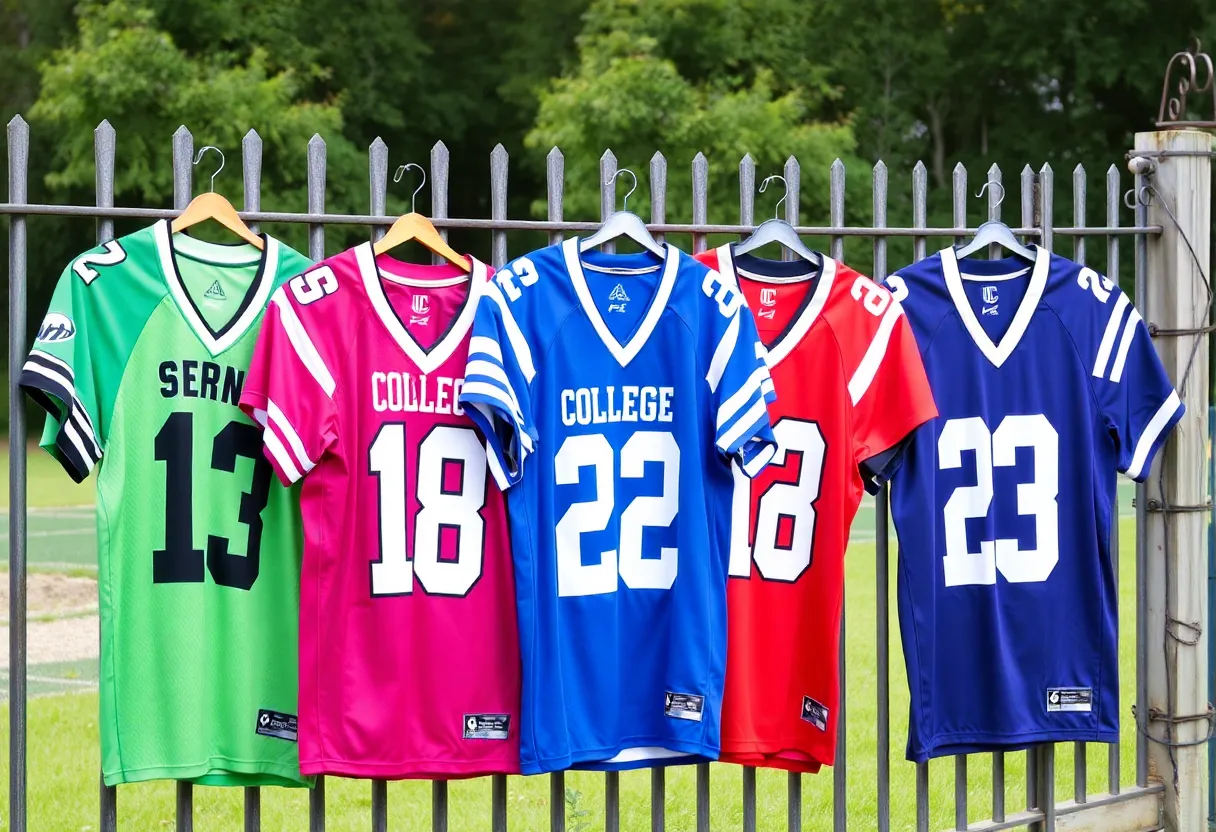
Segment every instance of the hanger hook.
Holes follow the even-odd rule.
[[[214,180],[223,169],[225,165],[226,161],[225,155],[217,146],[207,145],[199,149],[193,160],[194,166],[199,164],[206,151],[211,150],[215,151],[220,157],[220,166],[211,174],[210,181],[210,191],[214,193]]]
[[[780,219],[780,211],[782,203],[785,202],[789,195],[789,183],[783,175],[772,175],[765,178],[761,183],[758,190],[759,193],[764,193],[772,180],[780,180],[785,187],[785,192],[776,204],[774,216],[774,219]]]
[[[987,180],[976,194],[977,199],[983,196],[990,187],[994,187],[999,189],[999,195],[996,202],[996,206],[1000,205],[1005,197],[1005,189],[1001,182],[994,180]]]
[[[605,185],[611,185],[623,174],[627,174],[633,179],[633,185],[625,195],[622,201],[622,211],[627,211],[627,202],[629,198],[636,190],[638,186],[638,180],[636,174],[631,170],[627,168],[621,168],[612,175]]]
[[[395,172],[393,179],[394,184],[400,182],[406,170],[413,168],[418,170],[422,175],[422,179],[419,185],[413,192],[411,196],[411,212],[415,211],[416,198],[418,194],[425,186],[427,179],[425,170],[419,165],[415,163],[408,163],[398,167]]]

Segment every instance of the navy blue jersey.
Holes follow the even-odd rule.
[[[522,661],[521,767],[524,774],[578,767],[609,769],[717,758],[727,642],[726,604],[734,458],[751,475],[762,469],[775,452],[766,406],[773,388],[753,319],[740,295],[713,271],[668,245],[664,257],[580,252],[575,238],[521,257],[497,272],[476,313],[461,401],[488,438],[491,471],[507,493],[514,556]]]
[[[940,415],[919,428],[892,485],[891,504],[900,544],[899,613],[911,695],[908,758],[917,762],[941,755],[1024,747],[1043,741],[1118,741],[1118,687],[1116,585],[1109,552],[1116,471],[1138,480],[1147,476],[1152,458],[1184,410],[1154,350],[1148,330],[1122,290],[1096,271],[1038,248],[1034,264],[1016,257],[998,261],[958,260],[951,248],[898,272],[887,280],[913,327]]]

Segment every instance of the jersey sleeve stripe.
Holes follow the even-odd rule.
[[[271,299],[278,309],[280,324],[288,339],[300,360],[310,372],[327,396],[332,397],[335,387],[334,379],[297,315],[283,289],[279,289]]]
[[[297,432],[281,409],[268,397],[266,410],[270,421],[278,431],[287,441],[296,460],[298,460],[303,474],[311,471],[315,464],[309,457],[302,441]]]
[[[1130,347],[1142,318],[1138,311],[1133,309],[1124,327],[1117,354],[1110,376],[1110,380],[1115,383],[1120,382]]]
[[[75,426],[69,435],[76,443],[86,439],[91,450],[81,447],[81,454],[95,462],[101,457],[101,451],[86,410],[76,396],[70,379],[61,375],[57,367],[46,366],[35,356],[31,355],[24,367],[19,383],[43,408],[60,420],[62,432],[70,423]],[[63,404],[62,416],[59,407],[46,397],[49,392]]]
[[[503,388],[509,397],[514,416],[522,423],[522,410],[514,390],[501,363],[477,358],[473,358],[467,364],[465,370],[466,385],[471,381],[475,383],[486,379],[491,380]]]
[[[750,478],[755,477],[759,472],[763,470],[775,455],[776,451],[776,444],[766,444],[761,448],[759,452],[752,455],[750,459],[744,461],[741,467],[745,474]]]
[[[891,301],[867,349],[848,384],[848,389],[852,403],[855,407],[868,390],[880,367],[887,351],[893,330],[903,313],[901,305],[896,301]]]
[[[489,281],[483,289],[498,307],[504,330],[516,362],[527,383],[531,383],[536,373],[530,348],[504,297],[495,283]],[[503,358],[499,355],[500,363]]]
[[[255,421],[264,428],[263,433],[263,442],[266,450],[269,454],[269,458],[281,481],[286,485],[291,485],[303,477],[301,473],[276,432],[275,426],[270,423],[268,411],[256,407],[252,412]]]
[[[90,437],[95,436],[95,431],[90,415],[80,402],[74,391],[74,374],[69,364],[55,356],[37,349],[32,349],[27,359],[26,368],[30,365],[40,365],[52,373],[56,373],[66,380],[66,388],[70,391],[83,428],[87,427]]]
[[[504,469],[498,453],[488,442],[485,446],[487,456],[488,466],[493,477],[500,490],[507,490],[510,486],[510,480]]]
[[[740,317],[745,308],[741,306],[732,319],[715,349],[706,377],[710,387],[711,392],[716,392],[722,376],[736,345],[740,327]]]
[[[1116,302],[1112,313],[1107,323],[1102,337],[1092,373],[1093,377],[1100,378],[1104,377],[1110,357],[1123,315],[1130,302],[1126,294],[1120,293]]]
[[[1176,391],[1172,391],[1146,426],[1135,446],[1134,452],[1130,464],[1124,473],[1135,480],[1140,480],[1145,465],[1169,428],[1181,417],[1182,405]]]
[[[470,338],[468,354],[471,357],[478,354],[482,354],[491,358],[500,365],[502,364],[502,356],[501,351],[498,345],[493,339],[483,336],[474,336]]]
[[[489,381],[468,381],[467,377],[461,389],[461,401],[468,403],[479,409],[488,421],[493,421],[494,412],[510,418],[518,435],[521,446],[528,452],[534,449],[533,440],[524,428],[522,416],[513,408],[508,391]]]
[[[719,407],[716,427],[719,432],[737,415],[742,408],[752,401],[758,392],[762,392],[765,381],[769,381],[771,387],[771,378],[767,367],[763,365],[754,371],[744,384]]]
[[[57,369],[60,373],[71,382],[74,382],[74,374],[69,364],[61,359],[49,353],[36,349],[31,349],[27,361],[35,361],[51,368]]]
[[[729,456],[736,453],[741,445],[750,437],[763,419],[767,418],[766,403],[763,399],[756,399],[752,405],[738,418],[730,428],[724,431],[719,428],[716,444],[721,451]]]

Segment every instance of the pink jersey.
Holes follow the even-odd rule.
[[[378,778],[459,777],[518,771],[519,656],[511,555],[504,500],[488,474],[485,447],[458,402],[468,350],[470,326],[489,271],[474,259],[471,279],[452,266],[419,266],[376,255],[367,243],[330,258],[284,284],[271,299],[241,399],[241,408],[264,426],[265,452],[284,484],[303,478],[301,501],[305,532],[300,619],[299,751],[301,772]]]

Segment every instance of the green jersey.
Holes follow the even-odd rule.
[[[101,637],[100,687],[103,778],[107,785],[162,777],[210,785],[306,785],[299,772],[296,738],[297,634],[301,539],[297,495],[279,485],[262,451],[261,429],[237,408],[265,305],[276,286],[312,265],[304,256],[264,235],[264,252],[249,244],[215,245],[176,233],[163,221],[82,254],[63,271],[20,378],[20,386],[49,413],[41,443],[78,483],[95,465]]]

